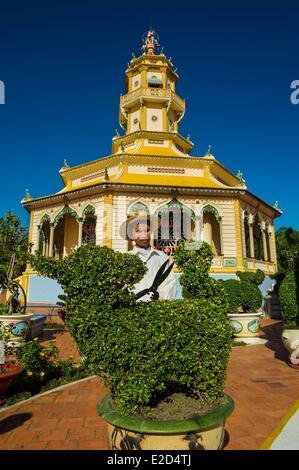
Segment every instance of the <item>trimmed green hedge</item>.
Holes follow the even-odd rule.
[[[290,327],[299,326],[299,318],[298,295],[298,290],[296,274],[294,270],[290,270],[292,271],[287,272],[279,288],[279,298],[281,306],[284,321],[286,325]]]

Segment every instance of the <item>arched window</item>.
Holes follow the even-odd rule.
[[[83,216],[84,216],[82,228],[82,244],[90,244],[95,245],[96,243],[96,225],[97,219],[95,213],[95,209],[93,206],[89,205],[83,210]]]
[[[145,214],[149,214],[149,210],[147,206],[141,202],[136,202],[128,211],[128,216],[136,216]]]
[[[192,239],[192,233],[194,232],[195,224],[195,213],[175,198],[157,211],[158,226],[155,235],[154,246],[158,249],[163,251],[167,254],[171,255],[176,248],[180,240],[185,240]]]
[[[211,245],[212,252],[214,256],[222,256],[221,235],[221,218],[216,208],[208,204],[208,205],[204,206],[202,211],[203,213],[203,225],[204,241]]]

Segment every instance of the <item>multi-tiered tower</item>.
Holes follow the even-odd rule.
[[[188,154],[193,147],[192,143],[179,134],[179,124],[185,113],[186,106],[185,101],[176,94],[176,83],[179,78],[172,63],[163,53],[155,54],[153,49],[154,41],[154,33],[149,31],[144,45],[145,53],[141,56],[131,60],[126,71],[126,85],[127,93],[121,96],[120,101],[119,123],[126,133],[123,137],[115,138],[113,142],[113,153],[134,148],[133,146],[143,153],[149,153],[158,145],[169,149],[171,154],[177,155]]]

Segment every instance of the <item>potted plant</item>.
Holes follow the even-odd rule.
[[[291,265],[279,287],[279,298],[281,306],[284,326],[283,325],[282,340],[284,345],[290,353],[290,362],[293,367],[299,368],[299,310],[298,303],[299,297],[298,293],[299,285],[298,278],[299,280],[298,271],[299,263],[297,259],[296,261],[291,263]]]
[[[232,399],[224,394],[225,376],[231,348],[231,333],[225,307],[226,299],[223,287],[208,275],[212,254],[208,245],[204,244],[195,250],[186,250],[184,243],[180,243],[175,253],[175,259],[182,272],[182,283],[188,298],[169,301],[136,302],[132,287],[145,275],[146,267],[136,255],[116,252],[107,247],[83,246],[62,260],[48,260],[38,255],[32,261],[33,267],[42,274],[57,279],[67,295],[68,303],[65,321],[78,346],[80,352],[85,358],[86,367],[103,379],[111,391],[98,405],[98,412],[108,423],[109,442],[112,449],[197,449],[220,449],[223,443],[225,421],[234,408]]]
[[[261,308],[263,299],[261,291],[258,287],[263,281],[265,276],[263,271],[258,269],[255,273],[236,272],[239,280],[230,279],[225,281],[220,281],[223,285],[228,297],[228,316],[233,333],[234,336],[238,338],[252,338],[260,336],[260,318],[262,314]]]
[[[30,329],[30,323],[32,314],[26,314],[26,295],[22,287],[16,278],[17,270],[16,254],[13,253],[10,260],[9,266],[6,273],[1,279],[1,287],[7,290],[9,294],[8,299],[6,304],[1,304],[0,309],[0,318],[2,323],[10,327],[10,337],[9,341],[10,345],[17,346],[24,342]],[[23,305],[21,305],[20,298],[20,290],[23,297]]]
[[[5,403],[5,396],[6,392],[17,376],[21,373],[23,369],[19,366],[15,359],[13,355],[13,351],[9,345],[9,341],[11,333],[10,330],[10,326],[5,324],[0,321],[0,407]]]

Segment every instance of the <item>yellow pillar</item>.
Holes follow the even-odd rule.
[[[265,261],[268,261],[267,247],[266,236],[265,229],[262,229],[262,233],[263,249],[263,257]]]
[[[235,221],[236,235],[236,240],[237,262],[237,266],[243,268],[244,266],[244,255],[243,250],[242,229],[242,217],[240,203],[238,199],[235,199],[234,202]],[[223,252],[223,248],[222,246],[222,250]]]
[[[276,266],[276,270],[277,268],[277,256],[276,245],[276,241],[275,234],[274,225],[272,225],[271,230],[271,234],[272,240],[270,237],[270,242],[272,242],[273,243],[269,243],[270,247],[273,251],[272,250],[273,255],[272,258],[272,262],[274,262]]]
[[[147,124],[146,120],[147,118],[147,114],[146,116],[147,109],[144,103],[141,100],[140,107],[140,126],[141,130],[146,130]]]
[[[83,218],[79,218],[78,225],[78,247],[81,247],[82,245],[82,238],[83,222]]]
[[[141,87],[143,88],[147,88],[147,71],[146,67],[142,67],[141,70]]]
[[[55,228],[53,224],[51,222],[50,227],[50,233],[49,250],[48,255],[49,257],[53,257],[53,253],[54,237],[54,232]]]
[[[167,105],[164,105],[162,108],[162,122],[163,124],[162,131],[167,132],[168,132],[168,122],[167,109]]]
[[[39,251],[40,237],[40,225],[37,225],[37,229],[36,244],[35,252],[38,252]]]
[[[103,245],[111,248],[112,246],[112,222],[113,200],[113,195],[111,194],[107,194],[105,195],[104,196],[104,207],[103,228]]]

